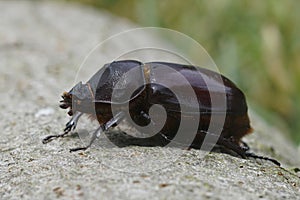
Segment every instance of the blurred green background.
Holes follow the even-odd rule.
[[[300,14],[300,1],[294,0],[277,1],[273,0],[251,0],[246,1],[228,0],[190,0],[186,1],[178,0],[132,0],[128,1],[122,0],[61,0],[59,1],[78,2],[111,12],[115,15],[127,18],[141,26],[154,26],[174,29],[191,37],[200,43],[208,52],[214,60],[222,73],[234,81],[246,94],[249,104],[270,123],[278,127],[290,136],[295,143],[300,144],[300,124],[298,120],[300,116]]]

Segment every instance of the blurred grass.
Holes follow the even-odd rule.
[[[294,0],[279,1],[269,0],[262,1],[258,0],[246,1],[222,0],[212,0],[208,1],[196,0],[183,1],[179,0],[133,0],[129,1],[115,0],[67,0],[87,4],[97,8],[108,10],[116,15],[128,18],[142,26],[158,26],[172,29],[182,32],[196,40],[206,49],[224,74],[235,81],[239,87],[244,90],[252,106],[271,123],[291,134],[293,140],[300,145],[300,124],[298,120],[300,116],[300,14],[300,1]]]

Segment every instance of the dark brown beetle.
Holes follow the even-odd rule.
[[[217,137],[216,144],[224,147],[235,152],[244,158],[251,157],[269,160],[280,166],[280,162],[270,158],[259,156],[249,152],[249,147],[240,139],[252,131],[247,111],[247,106],[244,94],[235,84],[225,77],[215,72],[203,68],[173,63],[159,62],[142,63],[134,60],[125,60],[123,61],[117,61],[107,64],[98,71],[86,84],[78,83],[68,92],[63,93],[60,107],[64,109],[70,108],[68,114],[73,117],[66,125],[63,134],[57,135],[50,135],[43,140],[44,144],[55,138],[64,136],[76,127],[78,120],[82,114],[88,114],[99,121],[100,127],[95,131],[89,144],[85,147],[71,149],[70,151],[84,150],[90,147],[94,141],[101,133],[116,125],[125,119],[131,118],[133,122],[141,126],[159,123],[162,119],[157,118],[155,122],[149,115],[149,109],[156,104],[163,106],[166,111],[167,117],[162,129],[156,134],[147,138],[136,138],[132,144],[148,146],[164,146],[171,142],[175,137],[181,121],[189,121],[193,122],[197,121],[197,129],[196,133],[188,146],[194,148],[200,148],[207,134],[213,137],[214,133],[208,131],[212,114],[216,114],[225,120],[220,135],[216,134]],[[211,95],[222,96],[226,99],[226,103],[225,107],[212,105],[211,99]],[[185,92],[188,84],[195,93],[196,100],[192,101]],[[186,79],[186,82],[176,81],[174,78],[177,72]],[[177,94],[173,94],[175,90],[182,94],[183,100],[179,102]],[[161,73],[164,66],[172,70],[168,73]],[[164,84],[160,84],[158,80],[164,80]],[[113,114],[112,107],[114,107],[117,112]],[[182,111],[182,107],[186,107],[187,111]],[[188,131],[186,136],[190,138]],[[217,120],[211,123],[218,123]],[[126,109],[130,111],[126,114]]]

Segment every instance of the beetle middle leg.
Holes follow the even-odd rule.
[[[78,112],[76,112],[72,117],[68,123],[67,122],[65,129],[64,127],[64,132],[61,134],[54,135],[50,135],[46,137],[42,140],[42,143],[45,144],[51,141],[55,138],[63,137],[69,133],[70,131],[75,129],[77,125],[79,119],[82,115],[84,113]]]
[[[78,147],[70,149],[70,153],[71,152],[82,150],[85,150],[89,148],[97,138],[99,138],[102,132],[106,131],[110,128],[117,124],[124,119],[125,114],[123,112],[119,112],[111,119],[107,122],[99,126],[93,133],[90,141],[88,145],[83,147]]]

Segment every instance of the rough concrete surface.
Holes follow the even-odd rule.
[[[0,199],[166,199],[300,199],[300,175],[297,169],[300,165],[298,152],[284,136],[275,129],[267,125],[257,116],[251,112],[252,124],[256,131],[245,139],[256,153],[278,159],[284,166],[279,167],[270,162],[252,159],[246,160],[226,154],[213,152],[202,158],[204,152],[194,149],[187,151],[177,148],[144,147],[130,146],[120,148],[108,145],[105,140],[97,141],[98,145],[85,152],[69,153],[68,148],[83,145],[77,134],[43,145],[41,141],[46,135],[60,133],[68,118],[66,111],[58,108],[61,93],[73,85],[78,67],[86,55],[95,45],[111,35],[133,27],[128,21],[114,17],[108,13],[74,5],[49,2],[23,1],[0,1],[0,101],[1,115],[0,128],[1,132],[0,147]],[[97,125],[96,121],[91,123],[85,117],[78,126],[78,132],[84,133],[93,130]],[[138,42],[144,38],[132,38],[114,45],[116,49],[129,43]],[[110,49],[100,55],[105,57],[114,49]],[[96,66],[104,63],[91,63]]]

